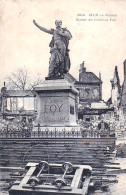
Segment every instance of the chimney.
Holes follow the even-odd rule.
[[[115,68],[115,72],[119,71],[118,70],[116,65]]]
[[[84,60],[81,65],[80,63],[79,76],[79,81],[81,81],[81,75],[86,72],[86,68],[84,66]]]
[[[101,81],[101,72],[99,72],[99,78]]]
[[[124,64],[124,80],[126,80],[126,59],[123,64]]]
[[[84,60],[81,65],[80,63],[79,75],[81,73],[82,73],[86,72],[86,68],[84,66]]]
[[[4,80],[4,85],[1,89],[1,93],[4,94],[5,93],[7,88],[6,89],[5,82]]]

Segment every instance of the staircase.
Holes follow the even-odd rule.
[[[115,143],[115,142],[114,138],[59,138],[46,138],[48,139],[42,138],[21,138],[15,139],[17,138],[3,139],[4,138],[0,139],[0,166],[6,166],[11,167],[15,166],[19,167],[19,166],[23,167],[28,162],[38,162],[42,160],[46,160],[50,163],[62,163],[66,161],[69,161],[74,164],[85,164],[90,165],[93,167],[102,167],[105,163],[110,161],[112,157],[112,153]]]

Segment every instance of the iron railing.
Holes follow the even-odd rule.
[[[83,129],[79,130],[78,130],[74,128],[70,130],[68,128],[68,130],[64,128],[59,130],[56,128],[54,129],[46,128],[43,130],[39,125],[35,130],[31,128],[22,128],[17,130],[11,129],[12,130],[4,129],[0,130],[0,138],[33,138],[40,138],[38,137],[45,138],[68,138],[89,137],[93,138],[104,137],[108,137],[110,136],[106,133],[101,133],[97,130],[93,131]]]

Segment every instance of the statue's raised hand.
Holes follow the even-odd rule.
[[[37,21],[33,20],[33,23],[36,24],[36,22]]]
[[[47,29],[43,27],[38,24],[37,23],[33,18],[33,21],[34,25],[38,27],[41,31],[51,34],[53,34],[54,30],[54,28],[52,31]]]

